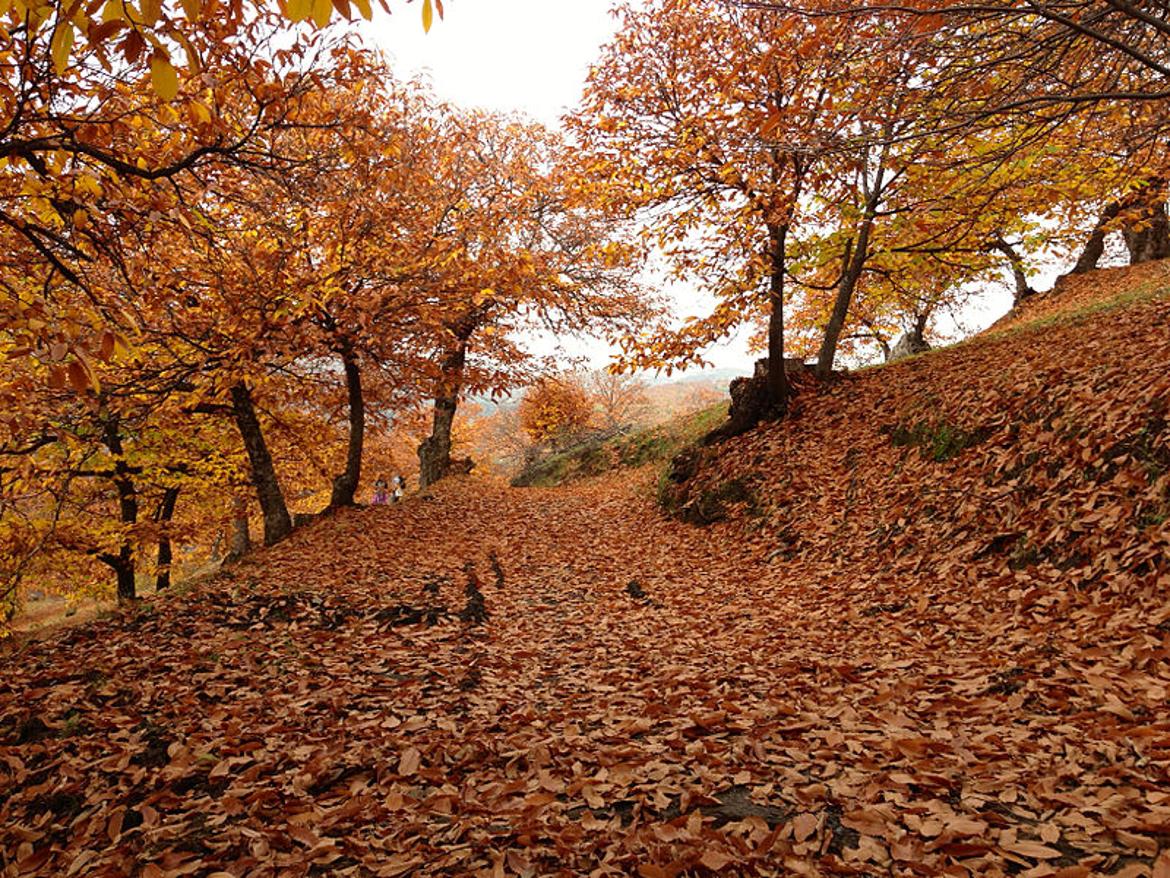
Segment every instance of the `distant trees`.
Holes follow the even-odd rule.
[[[532,441],[539,444],[546,443],[555,448],[573,443],[592,422],[594,414],[594,401],[582,385],[571,374],[544,377],[526,391],[520,402],[518,411],[520,426]]]
[[[536,374],[525,370],[529,359],[519,335],[527,329],[541,328],[562,333],[593,331],[616,338],[654,313],[654,304],[634,279],[640,250],[626,239],[625,225],[603,206],[581,197],[574,181],[573,159],[562,139],[540,126],[482,113],[451,113],[442,123],[443,138],[437,139],[432,153],[435,219],[430,231],[434,254],[418,283],[435,318],[426,345],[440,369],[433,382],[433,424],[431,433],[419,446],[420,482],[424,487],[443,477],[450,465],[451,428],[460,397],[466,393],[500,392],[524,383]]]
[[[647,416],[651,405],[647,392],[649,386],[646,381],[634,375],[603,369],[588,373],[584,380],[584,387],[592,399],[596,418],[601,428],[611,430],[626,427],[644,420]]]

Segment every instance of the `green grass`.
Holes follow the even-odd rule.
[[[1057,312],[1053,314],[991,332],[984,336],[977,336],[974,338],[1008,336],[1019,332],[1030,331],[1061,325],[1073,325],[1108,312],[1159,299],[1170,293],[1170,288],[1160,278],[1125,291],[1113,297],[1088,304],[1072,310]]]
[[[923,457],[943,463],[957,456],[965,450],[978,444],[988,437],[990,431],[985,428],[966,430],[942,420],[920,420],[912,424],[898,424],[889,429],[890,441],[894,447],[918,447]]]
[[[527,467],[511,483],[519,487],[554,487],[574,480],[595,476],[616,469],[633,468],[669,460],[685,446],[697,441],[725,420],[728,404],[722,403],[685,415],[655,426],[601,440],[588,441],[554,454]]]

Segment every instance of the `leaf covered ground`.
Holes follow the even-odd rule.
[[[1148,290],[1122,308],[1008,331],[802,394],[795,419],[708,450],[678,497],[684,511],[705,504],[719,521],[702,529],[660,514],[653,471],[625,471],[559,489],[510,489],[461,478],[400,506],[357,510],[311,524],[287,541],[185,592],[8,652],[0,685],[0,872],[6,876],[609,875],[753,874],[1170,876],[1170,533],[1168,527],[1170,300],[1143,274]]]

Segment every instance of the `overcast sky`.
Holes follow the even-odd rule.
[[[445,21],[436,19],[430,33],[424,33],[420,23],[420,1],[409,4],[394,3],[392,15],[376,14],[373,22],[365,25],[392,58],[398,74],[409,75],[429,71],[432,82],[440,96],[464,106],[474,106],[497,110],[519,110],[551,126],[578,101],[590,65],[597,59],[601,46],[614,34],[611,0],[447,0]]]

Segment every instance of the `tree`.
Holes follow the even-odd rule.
[[[648,386],[645,381],[633,375],[605,369],[589,373],[585,380],[585,389],[593,399],[593,403],[603,427],[611,430],[626,427],[643,420],[649,411],[650,402],[646,392]]]
[[[170,543],[177,502],[223,506],[238,485],[241,460],[218,422],[206,423],[197,413],[228,415],[238,427],[265,517],[267,542],[278,540],[292,527],[256,401],[293,396],[273,380],[272,370],[292,369],[312,334],[297,295],[320,303],[322,284],[288,246],[286,234],[310,213],[308,204],[276,186],[307,186],[313,176],[336,172],[337,141],[329,153],[320,147],[354,121],[339,114],[336,97],[381,73],[363,54],[332,43],[331,71],[311,74],[300,69],[301,59],[249,81],[247,93],[263,94],[272,122],[252,135],[250,160],[203,167],[201,174],[170,179],[171,193],[149,215],[106,218],[105,232],[116,245],[87,263],[84,283],[52,267],[38,273],[36,261],[11,263],[0,274],[6,290],[19,302],[38,294],[68,317],[100,304],[100,322],[120,328],[101,330],[96,354],[83,368],[65,341],[39,348],[29,336],[38,329],[21,323],[4,327],[0,342],[14,364],[2,387],[5,396],[15,402],[0,442],[0,459],[12,460],[2,502],[25,513],[24,535],[11,535],[22,548],[10,556],[8,586],[16,585],[33,557],[64,549],[103,562],[115,572],[120,599],[133,599],[138,556],[147,541],[158,539],[160,584],[164,585],[172,561]],[[229,89],[208,92],[227,117],[241,96],[234,78]],[[80,518],[83,508],[96,525],[88,528]],[[328,204],[318,200],[311,208],[319,214]],[[230,458],[231,466],[207,465]]]
[[[86,290],[86,308],[44,319],[52,304],[37,296],[16,297],[0,290],[0,320],[24,333],[18,351],[62,346],[77,375],[86,376],[103,328],[118,328],[117,311],[94,287],[91,272],[107,263],[119,266],[124,227],[177,207],[175,181],[222,163],[265,164],[274,158],[255,148],[255,135],[285,126],[287,102],[310,82],[294,83],[298,74],[328,65],[335,41],[290,23],[311,18],[316,29],[327,26],[335,8],[349,19],[349,0],[297,0],[275,4],[256,0],[204,3],[199,0],[147,0],[139,8],[119,3],[59,4],[12,0],[0,15],[6,26],[0,52],[0,158],[6,172],[0,183],[0,229],[13,233],[14,255],[51,279],[58,276]],[[439,1],[422,0],[422,17],[428,29]],[[373,14],[368,0],[355,0],[356,9],[367,18]]]
[[[451,463],[451,429],[460,397],[468,393],[499,393],[531,381],[537,372],[518,335],[529,327],[567,333],[596,329],[616,337],[653,313],[653,305],[633,279],[640,249],[624,239],[622,226],[603,207],[583,198],[575,183],[572,159],[561,139],[539,125],[482,113],[458,114],[449,111],[436,123],[443,135],[434,156],[435,191],[427,197],[436,210],[426,271],[410,284],[423,292],[427,318],[419,324],[430,336],[422,345],[440,366],[432,384],[433,420],[431,433],[419,446],[420,484],[426,486],[443,477]]]
[[[667,254],[676,276],[696,279],[718,299],[713,313],[672,332],[628,344],[631,364],[651,368],[698,361],[703,347],[763,313],[767,321],[767,401],[773,414],[784,414],[789,393],[784,368],[784,324],[789,248],[809,206],[808,194],[819,189],[832,167],[826,160],[838,148],[857,112],[837,104],[851,60],[867,52],[865,34],[850,35],[849,29],[709,0],[660,0],[645,9],[623,8],[621,30],[591,73],[583,107],[572,128],[587,149],[598,195],[647,221],[650,239]]]
[[[594,412],[593,401],[585,389],[572,375],[545,376],[526,391],[519,405],[520,426],[534,443],[546,443],[557,449],[571,443],[588,427]]]

